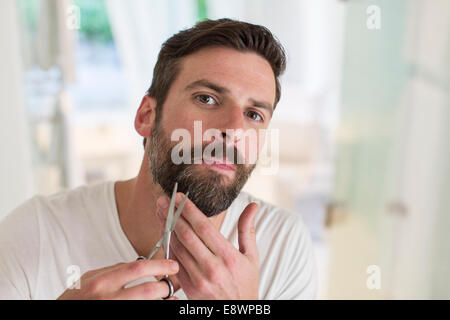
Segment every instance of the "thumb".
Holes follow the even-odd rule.
[[[249,258],[253,262],[257,261],[258,257],[258,251],[256,241],[256,235],[254,223],[256,214],[258,209],[258,205],[253,202],[248,204],[240,216],[238,224],[238,233],[239,251]]]

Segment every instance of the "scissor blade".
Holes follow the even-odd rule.
[[[169,250],[170,234],[173,229],[172,226],[173,226],[174,216],[174,211],[177,189],[177,183],[176,181],[172,195],[171,201],[164,231],[163,235],[156,245],[155,246],[149,255],[147,259],[151,259],[161,246],[164,245],[166,259],[169,255]],[[184,204],[185,199],[184,198],[181,204],[181,209]],[[178,209],[177,213],[179,217]]]
[[[168,213],[165,227],[164,234],[165,236],[167,232],[170,232],[170,229],[172,225],[174,209],[175,208],[175,204],[177,189],[177,183],[176,181],[174,188],[172,195],[172,196]]]
[[[179,206],[178,206],[177,210],[174,215],[172,222],[171,231],[173,231],[180,216],[185,203],[188,197],[189,193],[188,191],[185,196]]]
[[[161,246],[163,242],[164,236],[158,241],[158,242],[147,258],[147,259],[151,259]]]
[[[176,197],[177,189],[177,183],[176,181],[172,195],[171,201],[167,218],[164,232],[163,237],[163,242],[166,259],[168,259],[169,255],[169,249],[170,237],[171,229],[174,213]]]
[[[165,258],[168,259],[169,259],[170,255],[170,248],[169,250],[170,242],[171,232],[168,232],[166,238],[164,246],[166,247],[164,249],[165,253]]]

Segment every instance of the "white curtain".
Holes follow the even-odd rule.
[[[70,9],[73,4],[72,0],[39,0],[39,9],[37,29],[36,49],[36,61],[43,70],[47,70],[52,67],[56,66],[61,69],[62,79],[65,84],[72,83],[75,81],[75,64],[76,30],[69,25],[73,14]]]
[[[0,42],[6,44],[0,51],[0,93],[0,147],[1,151],[0,164],[0,220],[16,206],[33,195],[35,191],[30,148],[29,130],[24,105],[23,68],[20,49],[16,2],[15,0],[2,0],[0,4]]]
[[[390,167],[388,200],[393,199],[405,208],[406,214],[383,217],[387,226],[394,226],[395,236],[390,244],[392,252],[385,253],[392,269],[388,269],[395,281],[391,281],[389,287],[392,298],[411,299],[448,299],[450,295],[448,271],[450,267],[450,254],[446,244],[450,243],[448,228],[450,207],[444,204],[444,197],[449,197],[445,185],[449,185],[449,168],[450,146],[448,138],[450,120],[448,87],[450,76],[450,2],[446,0],[427,1],[423,0],[410,1],[408,16],[406,23],[406,39],[403,54],[410,68],[403,95],[403,101],[396,120],[398,122]],[[384,233],[387,239],[391,235]]]
[[[130,108],[137,109],[142,98],[151,83],[154,65],[162,43],[174,33],[178,31],[192,26],[196,20],[196,0],[169,0],[165,1],[151,0],[136,0],[132,1],[114,0],[108,0],[106,3],[109,17],[116,45],[118,49],[129,85],[130,97]]]

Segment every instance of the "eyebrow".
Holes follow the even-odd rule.
[[[207,80],[202,79],[193,82],[186,86],[185,90],[189,90],[193,89],[197,87],[206,87],[211,89],[219,93],[230,93],[229,89],[213,83]]]
[[[202,79],[193,82],[186,86],[184,90],[191,90],[198,87],[204,87],[209,88],[221,94],[226,94],[230,93],[230,90],[225,87],[216,84],[204,79]],[[252,105],[258,108],[265,109],[269,111],[271,116],[273,115],[274,108],[270,103],[258,101],[253,99],[248,100],[250,101]]]
[[[256,107],[260,108],[265,109],[270,112],[271,117],[272,117],[274,109],[271,104],[264,102],[257,101],[252,99],[250,99],[250,102]]]

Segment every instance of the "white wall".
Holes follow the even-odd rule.
[[[30,143],[28,127],[24,104],[24,93],[22,77],[22,64],[19,39],[20,39],[17,20],[16,0],[2,0],[0,4],[0,41],[4,44],[0,53],[0,146],[1,153],[0,162],[0,220],[16,206],[34,194],[34,182],[29,144]]]

